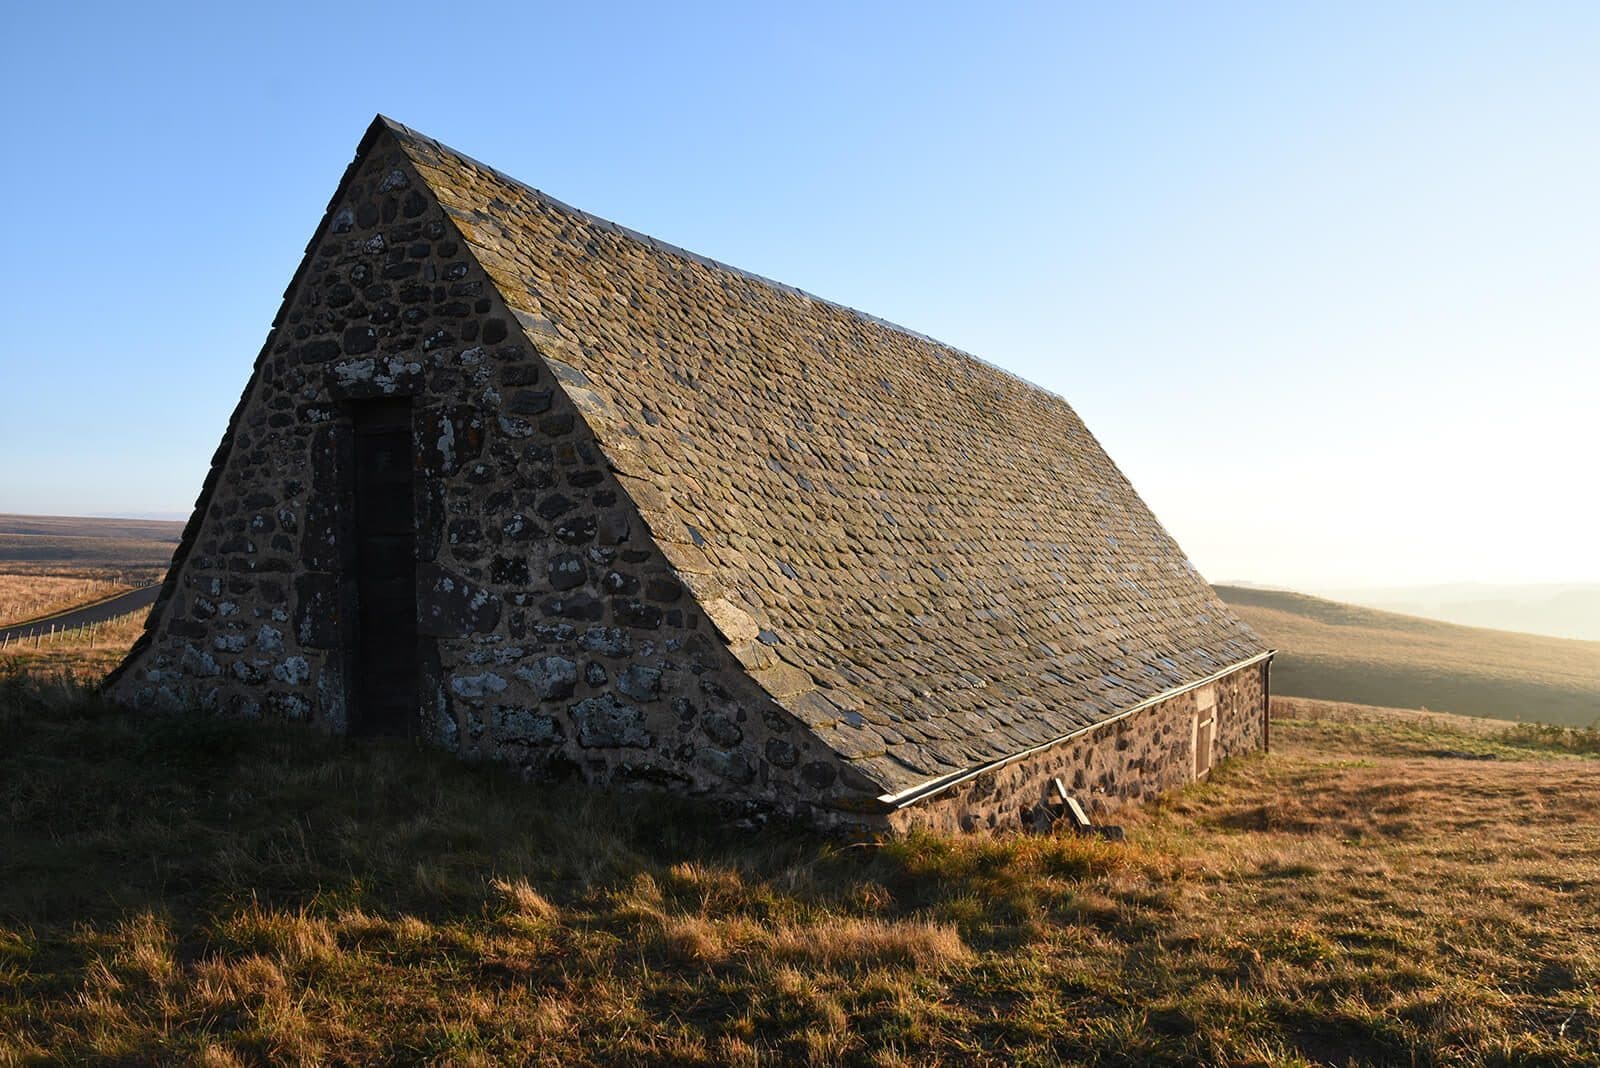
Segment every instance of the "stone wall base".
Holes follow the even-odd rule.
[[[1192,688],[1116,721],[1093,728],[1058,745],[976,777],[931,798],[890,814],[889,829],[902,832],[919,829],[943,833],[986,830],[1035,829],[1048,822],[1042,811],[1051,806],[1053,780],[1058,778],[1098,824],[1126,805],[1141,802],[1203,776],[1221,760],[1266,746],[1268,661],[1243,666],[1207,685]],[[1205,722],[1215,717],[1209,763],[1204,752]],[[1197,767],[1197,742],[1202,754]]]

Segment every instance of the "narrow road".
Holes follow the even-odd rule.
[[[154,604],[162,585],[158,583],[121,594],[99,602],[0,629],[0,641],[31,638],[40,633],[49,633],[53,627],[57,631],[79,627],[115,618]]]

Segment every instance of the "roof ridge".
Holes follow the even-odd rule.
[[[577,217],[589,225],[624,236],[664,254],[677,256],[719,271],[844,312],[867,324],[890,330],[932,345],[983,366],[1070,407],[1065,396],[967,350],[900,324],[767,276],[690,250],[574,206],[464,152],[380,113],[374,119],[374,125],[382,124],[397,134],[432,145],[435,149],[446,152],[510,185],[520,189],[548,206]]]

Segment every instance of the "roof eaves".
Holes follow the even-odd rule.
[[[1055,747],[1081,735],[1119,721],[1156,704],[1216,681],[1239,670],[1272,659],[1278,650],[1268,649],[1199,679],[1163,691],[1109,716],[1040,744],[985,763],[968,767],[947,775],[931,779],[897,793],[881,795],[877,800],[895,809],[904,808],[946,791],[979,775],[1002,768],[1032,755]]]

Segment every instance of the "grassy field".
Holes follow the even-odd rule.
[[[350,745],[300,729],[204,720],[130,718],[72,690],[14,678],[0,695],[0,858],[0,1065],[40,1059],[210,1063],[869,1064],[1594,1064],[1600,1044],[1600,774],[1597,735],[1290,700],[1278,705],[1272,753],[1226,764],[1213,779],[1129,817],[1127,843],[1065,837],[834,842],[784,828],[729,830],[709,812],[661,797],[522,785],[498,771],[399,743]]]
[[[1352,606],[1288,592],[1223,586],[1216,587],[1230,607],[1280,652],[1272,667],[1273,692],[1396,707],[1442,709],[1464,714],[1585,726],[1600,722],[1600,642],[1579,641],[1468,627]]]
[[[168,521],[25,516],[0,513],[0,627],[48,615],[156,582],[163,578],[183,525]],[[86,681],[98,678],[114,667],[141,631],[146,612],[142,611],[95,627],[0,650],[0,661],[12,670],[43,668],[52,671],[67,671]]]
[[[117,579],[96,574],[62,575],[17,574],[0,571],[0,626],[20,622],[105,598],[133,588]]]
[[[147,610],[142,609],[87,628],[80,628],[36,640],[26,639],[0,648],[0,671],[63,674],[90,685],[100,679],[119,663],[143,630]]]

